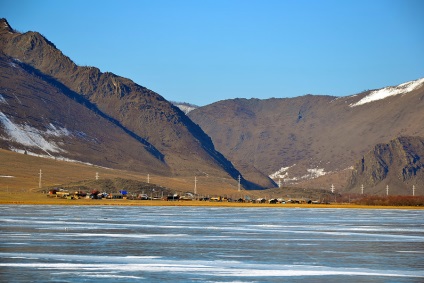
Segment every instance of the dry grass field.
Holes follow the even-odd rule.
[[[194,191],[195,176],[164,177],[151,174],[148,172],[135,172],[118,170],[105,168],[89,165],[38,157],[16,153],[0,149],[0,191],[3,200],[4,193],[17,194],[22,194],[46,190],[50,187],[63,185],[84,180],[95,180],[97,172],[100,179],[106,179],[121,178],[147,182],[148,174],[150,183],[168,188],[178,193]],[[244,194],[238,192],[237,181],[230,178],[219,178],[211,176],[197,176],[197,183],[196,185],[197,193],[201,195],[228,195],[234,197],[240,197]],[[249,191],[249,195],[253,197],[259,196],[261,192]],[[39,175],[40,169],[42,173],[41,184],[41,190],[39,187]]]
[[[44,194],[34,192],[22,195],[22,194],[2,192],[0,194],[0,204],[23,205],[76,205],[123,206],[193,206],[216,207],[252,208],[290,208],[294,209],[305,208],[339,208],[362,209],[424,209],[424,207],[410,207],[376,206],[372,206],[349,204],[290,204],[248,203],[224,202],[196,201],[174,201],[152,200],[126,200],[118,199],[114,200],[108,199],[95,200],[91,199],[81,199],[73,200],[48,197]]]
[[[173,190],[178,193],[185,192],[193,192],[194,186],[194,176],[166,177],[152,175],[147,172],[133,172],[116,170],[87,165],[25,155],[3,150],[0,150],[0,204],[23,204],[46,205],[111,205],[134,206],[208,206],[231,207],[258,207],[293,208],[396,208],[385,206],[369,206],[349,204],[280,204],[258,203],[215,202],[203,201],[178,201],[144,200],[102,199],[98,200],[88,199],[64,199],[47,196],[46,192],[49,187],[62,185],[83,180],[95,179],[96,173],[102,178],[124,178],[146,182],[149,174],[150,182]],[[225,195],[232,198],[237,198],[249,195],[252,199],[260,197],[273,197],[284,194],[281,189],[261,191],[246,191],[238,192],[236,180],[210,177],[197,177],[197,190],[198,194],[215,196],[220,195]],[[41,190],[39,186],[39,173],[42,169]],[[409,207],[416,209],[424,209],[421,207]],[[398,207],[404,209],[407,207]]]

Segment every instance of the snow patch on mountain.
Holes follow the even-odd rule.
[[[42,158],[53,159],[58,161],[62,161],[66,162],[75,163],[93,166],[98,168],[109,169],[108,167],[98,166],[94,164],[87,162],[85,162],[68,158],[61,156],[55,156],[42,154],[38,154],[27,150],[18,149],[11,147],[13,148],[10,148],[11,151],[22,154],[26,154],[30,156],[33,156]]]
[[[177,107],[187,115],[187,114],[193,110],[194,110],[198,108],[198,106],[191,104],[187,103],[175,102],[170,102]]]
[[[62,136],[69,136],[72,134],[65,128],[59,128],[55,127],[52,123],[50,123],[46,132],[46,134],[47,134],[51,136],[61,137]]]
[[[3,103],[8,104],[5,98],[0,94],[0,103]]]
[[[291,168],[297,164],[293,164],[292,166],[287,167],[283,167],[279,169],[279,170],[274,173],[268,176],[272,179],[279,179],[277,178],[283,179],[288,177],[288,173],[287,171]]]
[[[325,168],[317,168],[313,169],[307,169],[308,174],[304,176],[307,178],[307,177],[311,178],[315,178],[326,175],[326,173],[324,169]]]
[[[297,177],[293,177],[289,178],[289,174],[287,171],[291,168],[295,166],[296,164],[293,165],[288,167],[282,167],[281,169],[274,173],[268,176],[272,179],[281,179],[286,183],[294,183],[303,180],[308,180],[317,178],[325,175],[329,173],[327,171],[326,173],[324,168],[319,168],[307,169],[307,174]]]
[[[359,101],[351,104],[348,106],[353,107],[365,104],[371,102],[384,99],[391,96],[395,96],[395,95],[408,93],[416,89],[424,84],[424,78],[422,78],[417,80],[404,83],[397,86],[388,87],[381,89],[373,91],[368,95],[363,98]]]
[[[47,131],[41,131],[35,128],[28,125],[19,125],[12,122],[4,113],[0,112],[0,122],[3,126],[5,131],[11,140],[21,144],[25,146],[32,147],[37,147],[48,153],[49,152],[59,152],[63,151],[53,142],[46,139],[48,137],[52,136],[56,137],[67,136],[71,134],[67,129],[63,128],[58,128],[51,124],[49,124]]]
[[[17,65],[15,63],[11,62],[9,62],[9,65],[14,68],[17,68]]]

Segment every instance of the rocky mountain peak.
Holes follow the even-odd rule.
[[[6,19],[5,18],[1,18],[0,21],[0,33],[8,32],[13,33],[13,30]]]
[[[190,120],[184,113],[161,96],[153,91],[135,83],[129,79],[121,77],[109,72],[102,73],[98,68],[77,66],[73,61],[62,53],[53,43],[37,32],[12,33],[2,32],[0,36],[0,52],[10,58],[17,60],[31,72],[50,86],[60,90],[64,94],[108,121],[141,144],[141,149],[145,149],[151,153],[155,152],[160,162],[159,167],[167,167],[165,174],[182,175],[215,175],[226,178],[230,177],[235,180],[241,175],[235,167],[220,153],[216,151],[210,137],[205,134],[201,128]],[[241,176],[241,183],[246,188],[257,188],[256,184],[250,183]],[[4,20],[2,24],[3,30],[10,26]],[[12,74],[15,70],[9,68],[10,64],[3,64]],[[31,113],[31,116],[38,117],[40,113]],[[5,84],[14,85],[9,81],[0,82]],[[116,163],[120,162],[121,158],[115,158]],[[138,159],[134,161],[142,164],[142,160]],[[63,124],[74,122],[67,120]],[[31,77],[22,79],[35,80]],[[57,93],[49,90],[49,94]],[[25,81],[19,84],[26,85]],[[10,76],[12,81],[14,76]]]

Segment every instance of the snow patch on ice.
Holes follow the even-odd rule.
[[[348,106],[353,107],[365,104],[371,102],[384,99],[391,96],[395,96],[395,95],[408,93],[416,89],[421,86],[424,82],[424,78],[404,83],[397,86],[388,87],[381,89],[373,91],[368,95],[363,98],[359,101],[351,104]]]
[[[53,142],[49,141],[44,137],[53,136],[58,137],[62,136],[66,136],[70,134],[68,130],[64,128],[57,128],[50,123],[48,130],[44,132],[32,127],[28,125],[19,125],[12,122],[4,113],[0,112],[0,122],[3,126],[5,131],[9,136],[11,140],[26,146],[33,147],[37,147],[41,149],[47,153],[50,152],[59,152],[63,151]]]

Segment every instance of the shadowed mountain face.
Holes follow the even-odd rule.
[[[339,189],[347,187],[351,167],[378,143],[386,143],[395,137],[403,135],[414,136],[424,136],[424,78],[397,86],[371,91],[348,97],[315,96],[309,95],[294,98],[261,100],[255,99],[237,99],[221,101],[192,111],[188,114],[192,120],[200,125],[205,132],[212,138],[216,148],[234,163],[242,172],[245,177],[253,180],[258,175],[258,171],[288,185],[294,184],[317,188],[330,188],[332,182]]]
[[[59,95],[65,104],[70,100],[101,118],[116,128],[131,139],[138,143],[138,150],[149,154],[149,158],[140,158],[132,154],[123,156],[122,159],[137,160],[137,162],[161,171],[165,170],[167,174],[180,175],[212,175],[237,179],[240,174],[226,158],[216,150],[210,138],[178,108],[174,106],[158,94],[127,79],[107,72],[103,73],[95,67],[80,67],[75,64],[50,42],[37,32],[18,33],[12,30],[6,20],[2,19],[0,23],[0,51],[5,55],[3,59],[3,67],[9,68],[10,76],[2,78],[1,86],[7,104],[11,97],[38,93],[37,87],[31,84],[36,79],[46,85],[46,95]],[[62,116],[62,125],[79,122],[79,116],[70,110],[63,109],[49,104],[50,112],[61,111],[55,115],[62,115],[64,111],[71,114]],[[37,128],[45,126],[44,122],[38,113],[31,112],[33,102],[28,102],[26,116],[27,122],[34,122],[27,117],[31,117],[40,120]],[[11,64],[17,65],[31,76],[26,82],[24,77],[15,80]],[[241,178],[242,184],[247,188],[257,188],[256,185]],[[89,123],[92,128],[106,129],[93,119]],[[12,88],[17,82],[16,88],[25,86],[32,91],[27,93],[25,88],[19,91]],[[121,164],[120,160],[115,160],[111,163]],[[122,136],[114,132],[108,132],[108,134]],[[113,140],[119,145],[118,138]],[[10,120],[11,112],[6,117]],[[84,154],[90,159],[89,154]],[[151,162],[152,157],[155,161]]]
[[[62,86],[55,86],[42,79],[34,69],[16,60],[0,54],[0,68],[1,72],[0,91],[0,144],[2,148],[8,148],[20,152],[24,152],[47,156],[54,158],[74,160],[109,167],[144,171],[152,169],[159,174],[166,174],[169,170],[165,163],[161,161],[161,154],[141,138],[133,134],[128,134],[126,129],[116,124],[96,109],[90,109],[86,107],[90,102],[84,100],[78,101],[76,95]],[[150,167],[148,164],[155,165]]]

